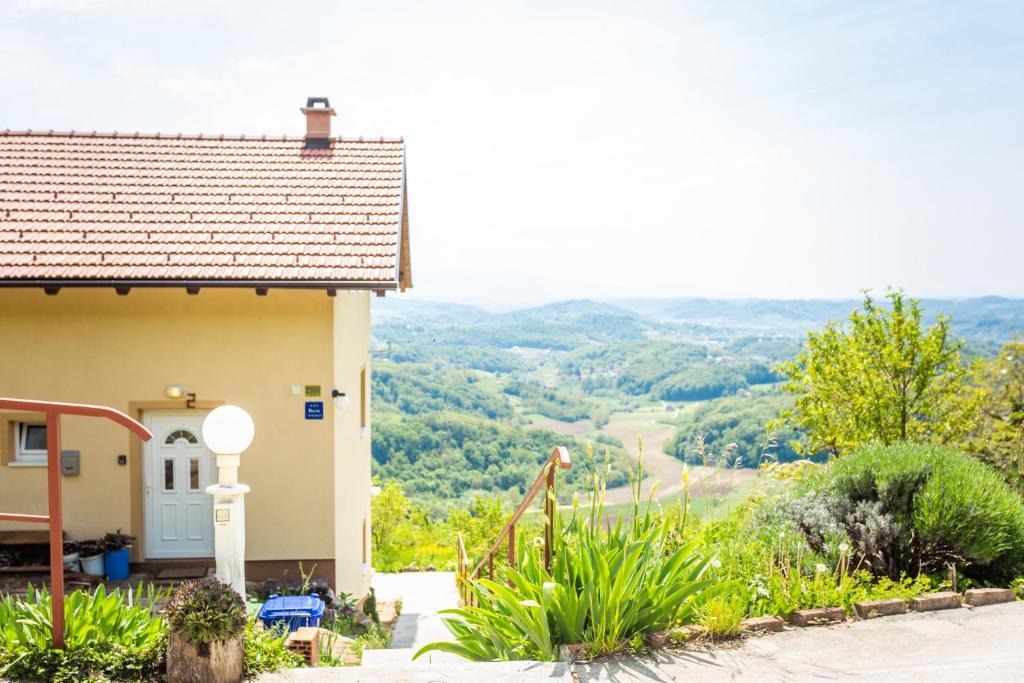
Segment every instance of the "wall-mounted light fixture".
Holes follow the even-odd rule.
[[[334,399],[335,407],[340,410],[350,406],[351,400],[346,393],[342,392],[337,389],[332,389],[331,395]]]
[[[168,398],[175,399],[179,399],[184,397],[186,393],[186,389],[185,385],[179,384],[173,384],[165,386],[165,394]]]

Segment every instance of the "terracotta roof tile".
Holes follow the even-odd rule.
[[[334,138],[327,149],[306,149],[304,138],[228,136],[200,136],[0,131],[0,280],[57,281],[277,281],[399,287],[405,200],[405,154],[402,140]]]

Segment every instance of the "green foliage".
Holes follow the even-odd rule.
[[[713,452],[724,453],[728,444],[736,444],[729,452],[729,458],[723,465],[757,468],[762,460],[762,452],[773,461],[788,462],[802,457],[794,446],[800,435],[794,428],[786,426],[773,435],[773,448],[765,449],[766,425],[778,416],[779,412],[792,404],[792,398],[770,394],[745,397],[732,397],[704,403],[682,413],[676,421],[678,429],[665,445],[665,451],[691,464],[703,464],[696,448],[698,435],[702,435],[706,448]]]
[[[533,381],[512,381],[505,386],[503,391],[507,394],[519,397],[522,401],[523,411],[527,413],[536,413],[561,421],[572,422],[588,418],[594,410],[589,401],[580,393],[546,388]]]
[[[584,347],[564,355],[559,366],[563,374],[582,381],[584,388],[591,391],[612,386],[632,396],[648,395],[658,400],[683,401],[712,399],[735,393],[751,385],[774,382],[779,379],[767,364],[721,355],[712,355],[706,347],[682,341],[645,340]]]
[[[380,624],[380,619],[377,607],[377,601],[374,588],[371,587],[369,593],[364,602],[363,612],[376,624]]]
[[[513,373],[527,371],[530,366],[518,356],[511,352],[493,348],[460,345],[456,346],[427,343],[414,343],[410,344],[397,344],[386,356],[387,360],[397,363],[423,363],[434,364],[440,362],[462,369],[472,369],[494,373]]]
[[[421,507],[408,502],[400,484],[390,482],[384,486],[382,493],[372,499],[373,513],[376,517],[380,506],[396,508],[402,513],[393,517],[397,522],[386,535],[378,536],[374,527],[373,563],[376,570],[388,572],[400,571],[404,569],[433,567],[438,570],[449,571],[455,569],[456,557],[455,540],[461,532],[470,557],[479,557],[493,541],[509,516],[500,500],[478,496],[470,503],[468,508],[454,507],[448,510],[444,517],[435,520]],[[520,532],[528,535],[535,531],[530,523],[522,523]],[[392,495],[386,498],[383,493],[391,487]],[[394,501],[403,501],[396,505]]]
[[[865,442],[878,441],[888,444],[906,440],[944,444],[957,441],[970,431],[975,418],[976,396],[964,383],[969,370],[960,360],[961,343],[950,337],[948,318],[940,316],[934,325],[924,330],[920,301],[905,298],[900,290],[888,292],[889,307],[878,307],[869,295],[865,295],[861,309],[853,311],[846,326],[831,322],[822,331],[809,333],[806,346],[796,359],[779,367],[788,379],[783,388],[797,396],[794,409],[783,411],[783,417],[806,433],[808,452],[826,451],[838,456]]]
[[[51,596],[46,589],[36,589],[30,585],[25,598],[9,596],[0,601],[0,676],[60,681],[99,680],[115,678],[147,678],[155,674],[161,665],[166,647],[166,625],[159,615],[153,613],[151,606],[165,598],[166,592],[153,590],[152,585],[144,591],[141,585],[133,592],[108,591],[101,585],[94,592],[76,591],[65,597],[65,651],[52,650]]]
[[[372,512],[371,534],[374,548],[385,548],[389,546],[395,533],[401,525],[407,521],[410,513],[411,505],[404,492],[402,485],[392,480],[383,486],[379,494],[373,497],[371,506]]]
[[[449,506],[483,493],[511,493],[513,498],[521,497],[554,447],[563,444],[573,453],[583,453],[584,443],[578,439],[542,430],[521,428],[454,413],[443,412],[412,416],[376,416],[372,448],[375,475],[387,480],[396,480],[402,483],[407,495],[419,501]],[[626,483],[627,456],[622,449],[608,446],[612,461],[612,471],[608,481],[610,486]],[[575,465],[565,473],[568,483],[586,480],[589,475],[587,464]]]
[[[731,355],[748,358],[770,363],[776,363],[790,360],[798,354],[802,346],[796,337],[788,336],[748,336],[731,340],[724,345],[724,349]]]
[[[1016,341],[1005,344],[994,359],[980,367],[977,372],[976,381],[983,391],[983,398],[980,409],[980,419],[976,429],[965,441],[965,448],[1002,473],[1005,480],[1019,492],[1024,492],[1024,341]]]
[[[821,549],[829,537],[840,533],[850,539],[865,565],[875,573],[895,578],[904,572],[941,571],[953,563],[971,578],[1008,578],[1024,572],[1024,501],[987,466],[951,448],[901,444],[893,446],[868,445],[831,464],[827,469],[801,483],[794,498],[819,503],[822,512],[810,514],[796,512],[792,505],[789,512],[814,545]],[[831,519],[833,530],[821,531],[822,526],[811,521],[813,517]]]
[[[246,678],[254,677],[262,673],[272,672],[287,668],[296,668],[303,665],[303,658],[287,649],[285,644],[289,633],[285,630],[270,630],[257,627],[255,617],[245,622],[243,637],[244,658],[243,665],[243,673]]]
[[[366,631],[355,638],[352,643],[352,652],[361,659],[364,649],[385,649],[390,648],[393,634],[390,628],[374,623],[368,627]]]
[[[406,414],[411,415],[448,410],[495,419],[504,419],[513,416],[512,408],[507,398],[495,387],[482,384],[475,373],[456,370],[444,365],[402,364],[380,361],[375,364],[372,376],[372,391],[375,399]]]
[[[934,589],[928,576],[877,577],[859,567],[860,562],[849,543],[841,537],[834,537],[828,546],[816,550],[793,520],[778,513],[777,501],[771,497],[752,501],[725,519],[707,526],[695,533],[716,555],[709,574],[718,582],[729,582],[735,589],[723,594],[744,606],[744,616],[777,615],[787,617],[797,609],[842,606],[851,612],[853,603],[864,600],[895,598],[906,599]],[[727,605],[722,611],[728,614]]]
[[[171,629],[190,643],[207,643],[233,638],[243,632],[246,622],[246,610],[244,600],[231,586],[213,578],[179,584],[165,607],[165,614]]]
[[[742,621],[746,615],[748,605],[744,595],[740,591],[731,590],[710,598],[698,611],[699,622],[707,635],[717,638],[736,636],[740,631]]]

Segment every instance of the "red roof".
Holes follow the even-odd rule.
[[[404,147],[402,140],[332,138],[327,148],[306,148],[305,138],[22,132],[0,132],[0,284],[243,285],[388,288],[411,287],[408,247]]]

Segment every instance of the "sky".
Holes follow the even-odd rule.
[[[125,0],[0,0],[0,128],[33,129],[301,135],[305,124],[299,109],[307,96],[328,96],[337,113],[333,130],[347,136],[404,136],[407,146],[414,298],[525,304],[568,298],[667,297],[850,298],[867,288],[901,287],[914,296],[1024,295],[1024,2],[895,2],[806,0],[673,2],[488,2]]]

